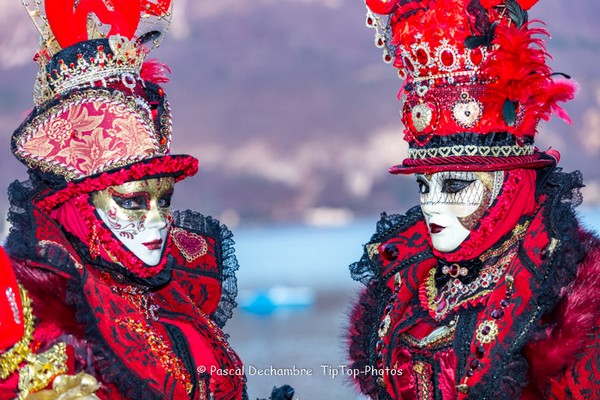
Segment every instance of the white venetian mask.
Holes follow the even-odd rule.
[[[457,249],[466,239],[496,197],[503,182],[503,171],[487,172],[477,172],[443,171],[432,174],[416,174],[419,187],[421,208],[430,232],[433,247],[440,252],[451,252]]]
[[[169,225],[169,211],[171,199],[173,193],[174,179],[170,177],[163,177],[130,182],[117,186],[112,186],[104,190],[96,192],[92,195],[92,201],[97,213],[104,223],[121,243],[143,262],[149,266],[155,266],[160,263],[165,245],[166,245]]]

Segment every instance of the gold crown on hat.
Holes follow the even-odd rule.
[[[38,105],[77,88],[107,86],[119,78],[127,88],[135,86],[135,81],[140,79],[139,75],[146,56],[151,50],[159,46],[169,26],[172,15],[170,0],[21,0],[39,33],[41,48],[33,59],[41,66],[34,88],[34,103]],[[87,57],[81,54],[67,62],[58,58],[58,64],[52,65],[55,56],[66,48],[80,42],[107,38],[110,49],[106,49],[100,43],[94,52],[87,51]],[[115,30],[125,34],[115,34]]]

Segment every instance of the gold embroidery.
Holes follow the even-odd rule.
[[[7,379],[10,374],[16,371],[21,363],[31,354],[30,345],[34,329],[34,319],[31,305],[31,301],[27,295],[27,293],[23,287],[19,284],[19,291],[21,299],[24,318],[24,333],[22,338],[13,346],[0,356],[0,379]]]
[[[412,366],[416,376],[417,390],[419,394],[418,398],[421,400],[428,400],[433,398],[433,386],[431,380],[432,375],[431,370],[431,366],[423,362],[418,361]]]
[[[372,259],[376,256],[375,255],[379,254],[379,247],[381,243],[374,243],[372,244],[368,244],[366,247],[367,253],[370,259]]]
[[[166,148],[161,149],[150,114],[146,116],[140,112],[137,104],[134,100],[119,93],[112,94],[102,90],[96,90],[69,96],[60,107],[56,107],[37,117],[15,141],[15,155],[31,168],[39,168],[45,171],[51,171],[71,180],[80,178],[159,155],[165,155]]]
[[[193,388],[190,375],[180,359],[173,352],[165,342],[164,338],[149,325],[143,322],[135,320],[134,318],[129,317],[127,318],[118,318],[117,322],[136,333],[147,342],[150,347],[151,352],[155,355],[164,369],[173,375],[175,379],[183,385],[187,393],[190,394]]]
[[[24,333],[22,338],[10,349],[0,356],[0,379],[7,379],[9,375],[19,370],[19,379],[18,388],[20,392],[17,399],[22,400],[26,398],[30,392],[38,391],[46,387],[56,376],[67,372],[66,361],[67,363],[66,344],[62,342],[54,345],[47,351],[37,355],[32,353],[30,346],[34,330],[34,318],[30,299],[25,289],[19,284],[19,288],[24,318]],[[25,365],[19,369],[19,365],[25,361]]]

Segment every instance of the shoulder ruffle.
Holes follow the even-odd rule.
[[[211,316],[214,322],[222,329],[228,319],[232,317],[233,311],[237,306],[235,299],[237,295],[237,280],[235,273],[239,267],[235,253],[233,235],[231,231],[217,220],[209,216],[205,216],[197,212],[187,210],[185,211],[174,211],[173,216],[175,226],[200,234],[210,236],[215,242],[215,254],[216,260],[220,273],[220,280],[222,291],[218,307]]]
[[[423,218],[419,205],[409,209],[405,215],[397,214],[393,214],[389,215],[385,212],[381,214],[381,217],[376,226],[376,231],[371,238],[368,243],[364,245],[364,253],[360,260],[350,265],[349,268],[353,279],[366,285],[375,277],[382,273],[381,266],[373,261],[369,255],[368,248],[370,244],[383,242],[389,239],[396,234],[410,227]]]

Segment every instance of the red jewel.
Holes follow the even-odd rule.
[[[384,244],[381,249],[380,252],[383,258],[388,261],[392,261],[397,259],[399,255],[399,252],[396,246],[392,244]]]
[[[374,13],[385,15],[390,13],[395,6],[396,0],[366,0],[366,4]]]
[[[476,48],[471,51],[470,56],[471,61],[474,65],[478,65],[482,62],[483,56],[482,52],[480,48]]]
[[[491,329],[489,325],[485,325],[487,326],[484,326],[481,332],[484,335],[488,335],[490,333]]]
[[[104,48],[103,49],[103,45],[98,46],[97,48],[99,52],[103,52]]]
[[[161,88],[159,88],[158,91],[159,96],[160,96],[162,97],[164,93],[163,89]]]
[[[450,268],[449,272],[452,277],[456,277],[458,275],[459,271],[459,265],[457,264],[452,264],[450,267]]]
[[[483,346],[478,346],[476,349],[476,355],[478,358],[482,358],[485,354],[485,350]]]
[[[386,63],[387,62],[391,62],[392,58],[389,54],[386,54],[384,59]]]
[[[429,57],[427,53],[424,49],[420,48],[419,48],[416,53],[416,56],[418,61],[421,65],[425,65],[428,63],[429,59]]]
[[[475,369],[479,367],[480,365],[480,361],[476,359],[475,359],[471,361],[470,366],[473,369]]]
[[[411,61],[406,57],[403,58],[403,59],[405,67],[411,71],[414,71],[414,67]]]
[[[377,46],[380,47],[381,47],[385,44],[384,43],[383,39],[379,38],[377,42]]]
[[[443,65],[447,67],[449,67],[453,65],[454,63],[454,56],[452,52],[448,50],[444,50],[441,54],[441,60]]]
[[[505,312],[501,309],[496,309],[491,312],[491,317],[495,319],[498,319],[503,317],[504,313]]]

